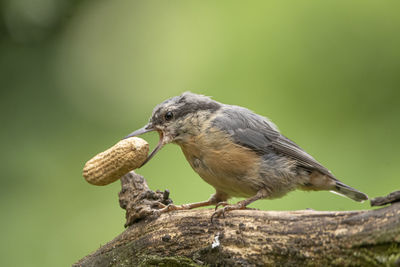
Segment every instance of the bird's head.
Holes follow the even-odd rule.
[[[181,95],[166,100],[154,108],[152,115],[147,125],[133,132],[124,138],[136,136],[152,131],[156,131],[159,133],[160,139],[158,144],[145,161],[142,166],[150,160],[164,145],[172,142],[178,144],[185,141],[186,138],[198,134],[202,127],[203,122],[207,121],[222,105],[208,97],[188,92],[186,92]]]

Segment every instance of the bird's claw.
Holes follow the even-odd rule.
[[[178,207],[177,206],[173,204],[168,204],[170,205],[166,205],[165,207],[160,209],[159,211],[162,213],[171,211],[176,210],[178,210]]]
[[[164,204],[163,203],[158,201],[154,201],[151,205],[152,210],[153,209],[159,209],[157,210],[162,209],[168,206]]]
[[[211,222],[214,223],[214,218],[220,217],[222,215],[225,219],[225,213],[229,211],[234,210],[246,209],[246,206],[245,206],[240,203],[234,204],[235,205],[230,205],[226,202],[219,202],[216,206],[215,211],[212,215],[211,218]],[[221,209],[218,209],[217,210],[218,206],[225,206]]]
[[[190,206],[186,204],[180,205],[168,204],[170,205],[167,205],[159,210],[159,212],[163,213],[166,212],[174,211],[179,210],[185,210],[190,209]]]
[[[223,202],[218,202],[215,207],[215,212],[212,214],[211,219],[211,223],[214,223],[214,221],[213,221],[215,217],[220,217],[222,215],[225,219],[225,207],[229,206],[229,203],[225,201],[221,201]],[[219,205],[220,206],[224,206],[224,208],[218,210]]]
[[[217,210],[219,206],[224,206],[224,207],[229,205],[229,203],[225,201],[221,202],[218,202],[215,207],[215,212]]]
[[[225,213],[224,208],[222,209],[217,210],[212,214],[211,219],[211,223],[214,224],[214,218],[219,217],[222,215],[224,217],[225,217]]]

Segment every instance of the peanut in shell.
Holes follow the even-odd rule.
[[[139,168],[146,159],[149,151],[149,144],[144,140],[137,137],[131,137],[120,141],[112,147],[105,151],[98,154],[86,163],[83,169],[83,175],[87,182],[94,185],[107,185],[117,180],[127,173],[137,168]]]

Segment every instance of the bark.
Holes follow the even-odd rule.
[[[400,266],[400,205],[398,193],[389,195],[386,199],[380,199],[377,203],[391,202],[389,206],[373,210],[330,212],[308,210],[294,211],[278,211],[242,210],[227,213],[225,218],[216,218],[212,223],[210,219],[214,209],[188,210],[174,211],[162,214],[157,210],[164,205],[172,202],[168,197],[168,192],[151,191],[141,176],[132,172],[121,178],[122,188],[120,195],[120,205],[127,210],[127,229],[113,240],[79,261],[75,266],[250,266]]]

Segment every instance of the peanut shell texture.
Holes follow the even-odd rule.
[[[87,182],[94,185],[107,185],[117,180],[127,173],[137,168],[139,168],[146,159],[149,151],[149,144],[144,140],[137,137],[131,137],[120,141],[112,147],[98,154],[86,163],[83,169],[83,175]]]

